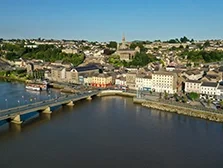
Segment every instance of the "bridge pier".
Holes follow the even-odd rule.
[[[93,97],[89,96],[85,99],[90,100],[92,100],[92,98]]]
[[[11,120],[12,118],[11,123],[18,124],[22,124],[23,120],[22,122],[20,115],[16,115],[13,119],[12,117]]]
[[[74,105],[73,101],[71,101],[65,105],[69,106],[74,106]]]
[[[49,114],[53,113],[52,112],[50,108],[51,107],[48,107],[42,111],[42,113]]]

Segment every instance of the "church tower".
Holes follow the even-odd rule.
[[[125,43],[125,37],[124,32],[122,38],[122,43]]]
[[[122,40],[122,44],[121,44],[119,49],[127,49],[128,48],[126,44],[126,41],[124,33],[123,32]]]

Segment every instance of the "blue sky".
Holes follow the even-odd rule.
[[[223,0],[0,0],[0,38],[35,38],[72,39],[84,39],[92,41],[107,41],[116,40],[120,41],[123,33],[125,34],[128,41],[135,40],[152,40],[159,39],[164,40],[185,36],[196,39],[223,39]]]

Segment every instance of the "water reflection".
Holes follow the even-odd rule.
[[[91,101],[82,101],[75,103],[74,107],[62,106],[56,108],[51,115],[47,114],[40,114],[25,122],[21,125],[4,124],[0,129],[0,145],[1,167],[15,167],[22,168],[25,164],[34,167],[52,167],[56,168],[69,166],[67,167],[179,167],[183,168],[192,167],[201,167],[205,168],[214,167],[223,167],[222,159],[223,151],[222,141],[223,137],[223,124],[215,123],[186,116],[180,116],[174,113],[169,113],[156,110],[152,110],[133,103],[131,98],[111,97],[104,97],[102,98],[95,98]]]

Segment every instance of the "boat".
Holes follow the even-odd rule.
[[[30,90],[39,91],[41,90],[40,87],[35,86],[28,84],[30,85],[26,85],[26,89]]]
[[[34,82],[30,83],[27,83],[26,85],[26,89],[30,90],[39,91],[43,91],[47,90],[48,86],[47,88],[47,83],[45,82]]]

